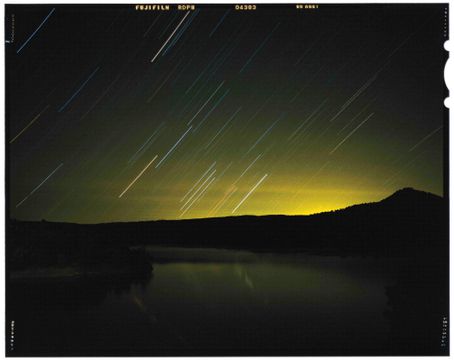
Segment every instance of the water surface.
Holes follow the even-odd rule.
[[[13,311],[16,333],[15,349],[21,354],[77,355],[246,354],[361,355],[390,354],[397,326],[393,322],[393,301],[389,299],[389,287],[395,285],[406,261],[400,258],[375,259],[371,258],[322,256],[301,254],[256,254],[249,252],[203,249],[153,247],[146,250],[154,257],[153,275],[149,280],[129,281],[111,280],[99,282],[58,279],[17,281],[13,284],[11,295],[15,300]]]

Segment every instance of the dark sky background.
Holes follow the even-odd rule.
[[[195,11],[179,11],[171,4],[172,11],[137,11],[133,4],[117,6],[58,5],[6,6],[6,77],[8,202],[10,216],[18,219],[64,221],[87,223],[158,219],[170,219],[251,214],[308,214],[381,199],[405,186],[443,195],[443,136],[445,132],[443,101],[447,94],[442,77],[447,54],[443,49],[446,5],[319,5],[318,9],[296,9],[294,5],[259,5],[256,11],[236,11],[233,5],[197,5]]]

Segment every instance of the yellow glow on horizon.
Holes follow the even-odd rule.
[[[259,216],[264,215],[280,214],[287,215],[307,215],[336,210],[359,204],[380,201],[391,194],[385,190],[381,191],[370,189],[351,190],[347,189],[308,189],[296,193],[293,189],[277,190],[264,189],[251,196],[238,210],[233,216],[242,215],[255,215]],[[232,216],[230,208],[235,207],[236,203],[232,201],[216,213],[208,216],[209,217],[219,217]],[[189,216],[183,218],[200,218],[207,217],[205,214],[195,211]],[[211,200],[207,199],[205,202],[207,208]],[[243,196],[244,190],[238,194]],[[205,205],[201,204],[200,206],[202,210]]]

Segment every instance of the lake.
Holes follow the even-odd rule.
[[[19,278],[10,283],[7,299],[15,329],[14,352],[20,355],[299,355],[365,355],[416,354],[429,351],[436,354],[447,354],[447,347],[440,348],[442,320],[447,311],[425,297],[416,302],[414,295],[436,294],[431,276],[417,279],[413,271],[422,268],[403,258],[371,258],[294,254],[255,253],[243,251],[157,247],[148,247],[147,251],[153,256],[153,274],[148,280],[83,280],[71,278]],[[427,286],[420,284],[414,289],[415,281],[428,280]],[[412,330],[415,317],[417,327]]]

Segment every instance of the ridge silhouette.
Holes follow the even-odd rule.
[[[449,347],[440,347],[442,322],[449,312],[449,212],[447,199],[425,192],[405,187],[380,201],[354,205],[339,210],[304,216],[269,215],[265,216],[241,216],[204,219],[88,224],[9,220],[7,224],[6,255],[8,320],[18,320],[17,325],[30,325],[32,329],[25,329],[31,343],[19,351],[18,356],[38,350],[61,355],[62,344],[50,342],[48,336],[37,333],[45,322],[58,329],[61,322],[58,318],[52,318],[54,310],[63,310],[73,316],[96,305],[113,293],[126,293],[134,286],[147,284],[153,277],[153,249],[130,247],[153,245],[238,249],[245,249],[257,252],[290,253],[294,251],[335,256],[360,256],[381,258],[382,272],[392,275],[383,292],[387,300],[382,313],[390,330],[387,339],[375,350],[363,350],[360,340],[355,354],[388,355],[448,355]],[[37,277],[39,270],[60,270],[68,267],[80,271],[79,277]],[[86,324],[69,328],[69,336],[76,329],[76,336],[85,336],[79,347],[74,345],[75,353],[85,354]],[[343,355],[352,351],[340,349],[327,352],[335,355]],[[321,353],[316,347],[304,352],[315,355]],[[150,350],[136,350],[137,354],[150,354]],[[351,323],[357,323],[353,316]]]
[[[23,221],[11,220],[8,224],[7,248],[12,262],[26,263],[25,259],[45,258],[51,260],[58,257],[58,253],[81,255],[78,257],[92,259],[97,255],[102,257],[102,250],[120,246],[125,247],[144,245],[159,245],[240,249],[260,251],[302,251],[340,255],[358,254],[365,255],[408,255],[446,252],[448,247],[448,205],[442,197],[429,193],[404,187],[381,201],[354,205],[338,210],[303,216],[270,215],[266,216],[239,216],[201,219],[146,221],[134,222],[121,222],[98,224],[76,224],[68,223]]]

